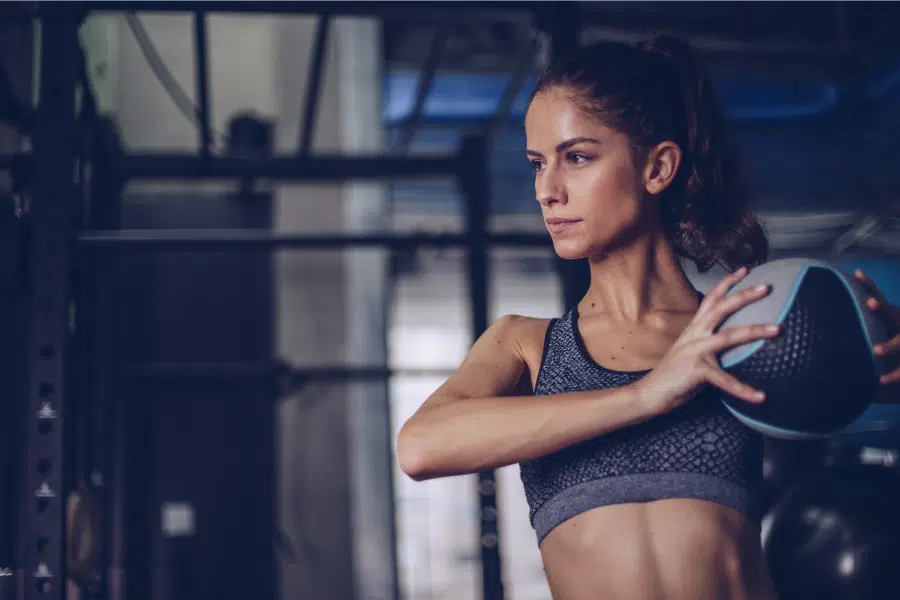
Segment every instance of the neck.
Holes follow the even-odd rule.
[[[590,259],[591,285],[579,308],[581,314],[601,312],[614,319],[631,322],[639,322],[652,311],[687,311],[696,309],[697,299],[695,290],[680,265],[676,252],[662,230],[655,229],[634,239],[628,244],[601,256]]]

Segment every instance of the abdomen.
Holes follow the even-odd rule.
[[[641,504],[629,504],[603,507],[586,512],[558,526],[542,541],[541,550],[549,583],[556,600],[775,600],[774,594],[762,554],[758,528],[738,512],[709,502],[685,499],[673,499]]]

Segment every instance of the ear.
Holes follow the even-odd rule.
[[[644,173],[644,185],[647,192],[652,195],[658,195],[668,188],[674,180],[682,159],[681,148],[676,144],[669,141],[660,143],[648,153]]]

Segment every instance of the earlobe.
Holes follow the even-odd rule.
[[[681,162],[681,150],[677,145],[671,142],[663,142],[648,153],[645,175],[645,190],[652,195],[658,195],[667,189],[674,180]]]

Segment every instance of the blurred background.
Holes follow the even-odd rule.
[[[574,303],[584,282],[579,266],[557,262],[545,238],[524,149],[523,114],[535,77],[553,54],[596,39],[638,41],[660,30],[694,43],[712,72],[741,150],[745,178],[777,257],[804,255],[864,269],[895,302],[900,301],[900,213],[897,192],[900,116],[900,5],[862,2],[753,3],[603,2],[505,3],[124,2],[50,4],[0,3],[0,204],[3,439],[1,598],[64,597],[125,599],[550,600],[516,466],[491,474],[415,483],[398,471],[392,450],[399,426],[461,361],[478,332],[503,313],[557,317]],[[40,284],[66,300],[53,313],[71,325],[57,332],[60,427],[50,471],[71,511],[53,513],[72,539],[66,558],[48,552],[69,570],[63,587],[33,546],[45,524],[27,508],[46,470],[35,471],[34,394],[36,331]],[[900,412],[876,405],[850,430],[830,441],[767,448],[769,502],[822,466],[866,464],[893,473],[900,442]],[[65,147],[78,161],[77,193],[61,226],[38,207],[53,188]],[[38,232],[56,231],[67,263],[52,263],[32,244]],[[686,269],[701,290],[724,275],[719,269],[700,274]],[[883,498],[881,485],[863,478],[871,498]],[[858,499],[848,514],[872,513]]]

